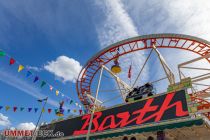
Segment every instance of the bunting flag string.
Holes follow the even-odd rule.
[[[58,96],[59,92],[60,91],[56,90],[56,96]]]
[[[28,112],[31,112],[32,108],[28,108]]]
[[[34,83],[38,81],[39,79],[39,77],[37,75],[34,79],[33,83],[34,81]]]
[[[52,92],[53,88],[50,84],[50,89]]]
[[[18,107],[13,107],[14,112],[16,112],[17,108]]]
[[[0,56],[5,56],[5,52],[1,51],[0,52]]]
[[[42,81],[41,86],[41,88],[46,85],[46,82],[44,81]]]
[[[51,109],[48,109],[48,113],[51,113]]]
[[[22,71],[24,68],[24,66],[23,65],[19,65],[18,70],[18,72]]]
[[[38,108],[34,108],[35,114],[38,110]]]
[[[6,106],[5,109],[7,111],[11,108],[8,106]]]
[[[23,112],[25,109],[25,112],[33,112],[34,109],[34,113],[37,113],[39,109],[40,108],[35,107],[35,108],[30,107],[24,108],[26,107],[19,107],[15,106],[13,107],[6,105],[8,106],[0,106],[0,112],[4,107],[6,111],[9,111],[12,107],[13,110],[11,111],[16,112],[19,110],[21,112]],[[82,109],[78,110],[76,109],[70,110],[72,109],[67,109],[65,110],[67,111],[63,110],[68,113],[72,113],[71,111],[75,112],[74,113],[79,112],[80,116],[84,111]],[[48,108],[46,109],[47,108],[43,108],[40,110],[44,113],[46,111],[50,114],[52,111],[53,110],[56,112],[59,110],[57,109]]]
[[[40,81],[40,87],[42,88],[47,85],[48,86],[50,91],[56,91],[54,92],[56,96],[61,96],[65,102],[69,104],[70,105],[74,105],[80,108],[81,110],[82,106],[76,102],[75,101],[64,94],[59,90],[55,88],[50,84],[44,80],[40,79],[40,77],[36,75],[34,75],[31,71],[31,70],[26,67],[25,67],[12,57],[10,56],[5,52],[1,50],[0,51],[0,57],[4,57],[5,56],[9,58],[9,65],[11,66],[15,64],[19,65],[18,66],[18,70],[16,71],[21,72],[25,69],[26,71],[26,76],[27,78],[33,76],[33,83],[36,83]],[[26,108],[18,108],[14,110],[17,111],[15,110],[20,109],[22,111]],[[0,111],[3,107],[1,108],[0,106]],[[37,112],[37,110],[33,110],[36,112]],[[11,108],[6,109],[8,110]]]
[[[13,58],[10,58],[10,60],[9,64],[12,65],[16,62],[15,61]]]
[[[24,107],[22,107],[21,106],[20,111],[23,111],[24,109]]]
[[[27,71],[26,77],[28,77],[33,74],[29,71]]]

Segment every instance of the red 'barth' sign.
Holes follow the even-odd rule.
[[[185,117],[189,115],[187,107],[187,104],[185,96],[185,91],[181,89],[181,91],[165,94],[144,100],[139,101],[132,103],[123,105],[98,112],[95,112],[93,117],[92,124],[91,133],[104,131],[105,130],[109,130],[121,128],[136,125],[141,125],[146,123],[159,122],[164,120],[175,119]],[[41,127],[41,129],[50,129],[55,131],[59,131],[63,132],[65,136],[80,135],[87,134],[88,130],[89,123],[91,115],[89,114],[86,115],[59,122],[47,125]]]

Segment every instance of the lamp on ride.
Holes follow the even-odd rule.
[[[121,67],[120,67],[118,59],[119,59],[119,53],[118,51],[117,56],[114,60],[114,64],[111,68],[111,71],[116,74],[120,73],[121,71]]]
[[[64,108],[63,110],[64,101],[63,101],[58,104],[60,104],[59,108],[56,113],[56,115],[60,117],[64,115]]]

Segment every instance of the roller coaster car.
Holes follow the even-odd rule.
[[[138,100],[143,98],[143,95],[147,95],[149,98],[149,96],[153,96],[154,92],[153,91],[153,85],[150,83],[146,83],[145,85],[138,87],[138,86],[136,87],[127,95],[125,100],[126,102]]]

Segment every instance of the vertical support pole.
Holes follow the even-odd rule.
[[[122,90],[117,80],[117,84],[120,91],[120,93],[122,97],[124,104],[125,102],[125,98]]]
[[[39,122],[43,113],[42,109],[43,110],[44,109],[48,99],[48,97],[47,97],[43,106],[40,114],[37,122],[36,125],[35,129],[32,136],[32,140],[35,140],[36,138],[36,130],[39,124]]]
[[[88,132],[86,136],[86,140],[89,140],[90,131],[91,131],[93,116],[94,118],[95,106],[97,101],[99,89],[100,87],[101,79],[103,71],[104,66],[102,64],[102,66],[99,77],[98,82],[96,93],[95,99],[94,102],[93,109],[91,113],[91,116],[88,129]]]

